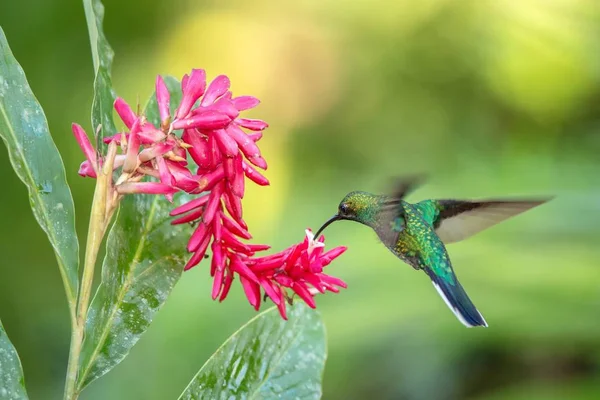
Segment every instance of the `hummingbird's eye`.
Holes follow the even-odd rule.
[[[342,203],[339,207],[339,211],[341,215],[344,215],[348,213],[349,209],[348,205],[344,203]]]

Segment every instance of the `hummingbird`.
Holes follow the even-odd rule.
[[[316,239],[325,228],[335,221],[346,220],[358,222],[373,229],[381,241],[394,255],[417,270],[422,270],[427,274],[439,294],[461,323],[468,327],[482,326],[487,327],[486,321],[470,299],[460,283],[454,271],[445,245],[460,241],[500,222],[544,203],[551,199],[529,200],[475,200],[429,199],[412,204],[403,199],[423,180],[418,177],[410,177],[398,181],[395,192],[390,195],[378,195],[362,191],[354,191],[347,194],[339,204],[337,214],[324,223],[315,235]]]

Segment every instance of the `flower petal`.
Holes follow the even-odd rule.
[[[163,143],[158,143],[141,151],[138,156],[141,163],[143,163],[164,155],[173,149],[173,143],[165,142]]]
[[[193,69],[188,79],[182,80],[182,88],[183,94],[182,99],[176,113],[175,119],[178,120],[186,117],[190,111],[193,105],[204,93],[206,86],[206,75],[204,69]]]
[[[214,301],[218,297],[221,292],[223,285],[224,269],[221,269],[217,268],[215,272],[215,274],[213,282],[212,294],[212,298]],[[213,261],[214,259],[214,252],[213,254]]]
[[[123,167],[123,172],[130,173],[136,169],[138,165],[138,155],[140,147],[140,139],[138,133],[140,129],[140,120],[139,118],[135,120],[128,138],[127,147],[127,151],[125,161]]]
[[[255,119],[251,119],[239,118],[235,120],[237,124],[247,129],[255,131],[261,131],[267,128],[268,124],[265,122],[261,120]]]
[[[224,202],[227,209],[231,216],[239,223],[243,226],[242,222],[243,212],[240,198],[232,194],[230,191],[225,191]]]
[[[234,98],[231,100],[234,106],[240,111],[242,111],[254,108],[260,104],[260,100],[252,96],[241,96]]]
[[[235,175],[235,173],[234,158],[226,157],[223,161],[223,166],[225,174],[225,178],[229,181],[231,182],[233,179]]]
[[[212,232],[212,230],[207,223],[201,222],[196,228],[192,234],[188,243],[187,247],[188,251],[192,252],[196,252],[200,246],[205,240],[208,236],[209,239]]]
[[[156,182],[126,182],[115,187],[119,194],[162,194],[166,195],[175,193],[179,190],[171,186]]]
[[[225,268],[225,277],[224,279],[223,288],[220,295],[219,300],[221,302],[225,299],[228,294],[234,279],[234,275],[230,268]]]
[[[182,76],[181,85],[182,93],[185,92],[187,85],[187,84],[189,80],[189,76],[188,74],[184,74],[183,78]]]
[[[201,102],[201,106],[206,106],[211,104],[218,98],[226,93],[229,89],[230,85],[230,81],[228,77],[224,75],[220,75],[215,78],[210,84],[207,89],[205,94]]]
[[[223,244],[226,246],[239,253],[249,254],[253,253],[249,246],[243,243],[236,238],[230,231],[226,229],[222,231],[222,236]]]
[[[140,140],[142,144],[147,145],[151,145],[157,142],[164,140],[166,136],[163,131],[156,129],[151,123],[147,123],[142,125],[142,129],[139,133]]]
[[[221,213],[222,222],[224,227],[232,233],[242,238],[247,239],[251,239],[252,237],[250,233],[237,222],[227,216],[223,213]]]
[[[192,222],[198,219],[203,215],[204,209],[202,208],[198,208],[193,211],[183,216],[172,221],[171,220],[171,225],[175,225],[187,223]]]
[[[265,292],[271,299],[274,303],[274,304],[279,305],[283,300],[281,293],[277,290],[274,287],[270,281],[265,278],[260,277],[259,280],[260,284],[265,291]]]
[[[251,180],[257,184],[261,186],[266,186],[270,184],[269,180],[260,173],[254,168],[248,164],[244,162],[243,161],[242,166],[243,170],[246,176],[247,177]]]
[[[284,258],[274,258],[274,259],[262,261],[257,263],[253,265],[252,270],[258,273],[276,269],[283,268],[282,267],[284,263]]]
[[[329,251],[322,255],[321,259],[323,263],[323,266],[326,266],[330,264],[334,259],[338,257],[342,254],[347,250],[347,247],[343,246],[339,246]]]
[[[334,285],[344,288],[347,288],[347,284],[342,280],[338,278],[329,275],[323,274],[318,274],[319,277],[323,282]]]
[[[318,291],[321,293],[325,293],[325,289],[320,280],[315,274],[311,273],[305,273],[302,275],[302,279],[303,279],[310,284]]]
[[[230,124],[226,129],[227,134],[234,140],[247,158],[260,156],[260,151],[258,147],[254,141],[244,132],[238,127],[234,124]]]
[[[190,130],[186,129],[182,135],[182,139],[188,144],[192,146],[188,150],[188,152],[196,164],[201,168],[205,169],[210,168],[209,147],[207,140],[201,136],[199,132],[195,130]]]
[[[204,213],[202,217],[203,221],[208,225],[213,219],[220,203],[220,198],[223,191],[222,184],[218,184],[220,185],[215,186],[210,195],[210,197],[205,209]]]
[[[97,170],[97,156],[96,152],[89,139],[89,138],[84,130],[80,125],[73,123],[72,126],[72,130],[78,144],[89,162],[89,166],[95,171]]]
[[[159,157],[155,159],[160,178],[160,180],[163,184],[171,186],[173,185],[173,177],[168,167],[167,166],[165,159],[163,157]]]
[[[245,184],[242,155],[238,154],[234,159],[234,174],[233,179],[230,180],[230,186],[232,193],[240,198],[244,198],[245,188]]]
[[[221,129],[213,131],[213,135],[215,138],[221,152],[221,153],[227,157],[235,157],[239,151],[238,146],[236,142],[232,137],[227,134],[225,130]]]
[[[249,244],[248,247],[254,252],[258,252],[268,250],[272,247],[271,246],[262,244]]]
[[[210,190],[218,183],[222,181],[225,177],[223,166],[221,165],[211,172],[204,175],[199,179],[198,185],[198,191],[206,191]]]
[[[260,295],[257,296],[254,286],[258,286],[257,283],[252,282],[242,275],[240,275],[240,281],[241,283],[247,298],[250,304],[256,309],[258,309],[260,305],[259,300],[260,302]]]
[[[239,111],[234,105],[231,100],[224,97],[221,97],[213,104],[205,107],[201,106],[192,111],[192,113],[199,113],[205,110],[214,110],[225,114],[229,116],[233,120],[239,116]]]
[[[299,282],[295,282],[292,286],[292,290],[300,297],[301,297],[308,306],[312,308],[316,308],[316,304],[314,300],[307,287],[303,284]]]
[[[167,124],[170,119],[170,112],[169,108],[170,102],[170,94],[166,85],[162,77],[159,74],[156,79],[156,85],[155,83],[156,91],[156,96],[160,118],[162,124]]]
[[[174,216],[182,214],[202,206],[207,203],[209,199],[209,195],[204,195],[188,202],[172,210],[169,215]]]
[[[239,256],[232,252],[230,259],[230,265],[231,269],[247,279],[253,282],[258,283],[258,279],[254,272],[246,265],[246,263],[241,260]]]
[[[259,156],[255,156],[257,157],[249,157],[248,159],[251,163],[260,168],[264,170],[268,169],[267,168],[267,164],[263,157]]]
[[[288,320],[286,313],[286,303],[287,302],[283,301],[278,305],[278,309],[283,320]]]
[[[263,133],[262,132],[258,132],[256,133],[247,135],[255,142],[257,142],[263,137]]]
[[[208,130],[221,129],[227,126],[231,122],[231,118],[225,114],[215,111],[205,111],[205,112],[194,115],[188,118],[178,119],[172,123],[172,129],[190,129],[194,128],[204,130]]]
[[[78,173],[80,176],[85,177],[97,178],[97,175],[89,160],[85,160],[85,161],[81,163]]]
[[[214,134],[210,134],[208,137],[209,150],[210,162],[210,166],[211,170],[213,168],[221,162],[222,156]]]
[[[135,121],[138,117],[124,99],[118,97],[114,103],[114,108],[117,113],[125,125],[130,129],[133,125]]]
[[[206,236],[202,243],[199,245],[197,250],[195,253],[186,264],[184,268],[184,272],[190,269],[196,265],[203,259],[209,244],[210,240],[210,236]]]

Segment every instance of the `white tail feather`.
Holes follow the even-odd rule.
[[[452,305],[440,287],[436,282],[432,281],[432,283],[437,291],[451,311],[452,311],[459,321],[464,325],[469,328],[474,327],[474,326],[467,322],[460,312]],[[487,327],[487,323],[479,311],[477,311],[481,318],[484,322],[484,326]]]

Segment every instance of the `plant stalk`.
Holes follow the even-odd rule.
[[[64,400],[76,400],[79,395],[77,388],[78,372],[86,322],[91,295],[95,267],[99,250],[112,215],[116,206],[110,201],[112,177],[112,167],[116,153],[116,147],[110,145],[104,167],[98,171],[89,224],[83,271],[78,300],[76,320],[72,329],[71,339],[64,395]]]

